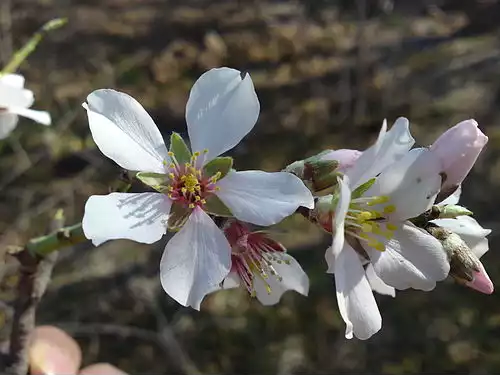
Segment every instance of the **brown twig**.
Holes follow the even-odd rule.
[[[15,257],[20,263],[20,277],[17,289],[17,299],[15,303],[11,334],[10,335],[10,343],[5,372],[1,372],[13,375],[26,375],[29,368],[28,355],[29,345],[29,341],[36,324],[36,309],[45,291],[50,280],[53,268],[56,262],[58,253],[53,252],[44,257],[40,257],[30,252],[28,246],[20,250],[11,252],[11,255]],[[52,224],[52,230],[63,227],[64,218],[61,210],[56,215]]]

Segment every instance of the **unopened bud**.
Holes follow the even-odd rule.
[[[330,233],[332,232],[332,220],[334,213],[335,208],[332,204],[332,195],[328,195],[320,197],[315,200],[315,205],[314,209],[309,211],[309,215],[308,218],[311,222],[316,224],[326,231]]]
[[[468,216],[473,214],[471,211],[464,207],[457,205],[446,205],[442,207],[440,207],[440,211],[441,211],[438,218],[441,219],[447,218],[451,218],[453,219],[458,217],[459,216]]]
[[[449,275],[458,282],[478,291],[490,295],[493,291],[493,285],[482,264],[479,259],[462,239],[459,235],[441,227],[433,225],[429,225],[426,229],[431,235],[440,241],[445,252],[447,253],[450,264],[450,270]]]

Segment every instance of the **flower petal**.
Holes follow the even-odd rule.
[[[31,119],[41,124],[46,125],[51,125],[51,117],[49,113],[45,111],[34,110],[27,108],[10,106],[8,109],[9,112],[23,117]]]
[[[441,186],[441,178],[439,174],[439,167],[435,161],[435,157],[425,148],[411,150],[400,160],[396,162],[382,172],[373,185],[364,196],[386,196],[390,198],[390,203],[395,206],[395,212],[387,216],[390,220],[401,221],[417,216],[424,212],[432,206]],[[384,208],[380,207],[381,212]]]
[[[236,271],[231,271],[222,283],[222,289],[230,289],[238,287],[241,285],[241,279]]]
[[[110,158],[123,168],[133,171],[164,173],[164,163],[170,160],[167,154],[167,150],[160,132],[149,115],[137,101],[127,94],[109,89],[102,89],[92,92],[87,98],[87,102],[82,105],[87,111],[90,129],[95,142],[103,154]]]
[[[5,111],[6,112],[0,111],[0,139],[4,139],[8,137],[13,130],[17,127],[18,120],[18,116],[9,112]]]
[[[480,258],[489,250],[488,241],[485,237],[491,233],[491,230],[483,228],[476,220],[469,216],[460,216],[455,219],[440,219],[432,220],[431,222],[439,226],[449,230],[459,235],[462,239],[478,258]]]
[[[446,178],[443,182],[443,191],[460,184],[464,179],[472,168],[484,146],[488,141],[488,137],[484,135],[478,127],[478,123],[472,119],[461,122],[448,130],[444,133],[434,142],[430,148],[431,152],[436,155],[441,167],[441,171],[446,174]]]
[[[290,265],[283,262],[279,263],[275,261],[271,261],[273,267],[278,275],[282,277],[281,281],[274,275],[269,275],[269,278],[265,282],[257,275],[254,276],[254,285],[257,299],[265,306],[277,304],[280,301],[282,294],[289,290],[293,290],[305,296],[308,296],[309,286],[309,278],[298,263],[293,257],[289,256],[286,259],[290,261]],[[268,282],[270,289],[270,293],[269,293],[265,283]]]
[[[462,185],[459,185],[452,194],[442,201],[438,203],[439,206],[448,205],[454,205],[458,204],[461,194],[462,191],[461,186]]]
[[[31,106],[34,101],[34,96],[32,91],[25,89],[16,87],[0,82],[0,108],[8,108],[13,106],[26,108]]]
[[[411,288],[427,291],[432,290],[435,286],[436,282],[445,279],[448,274],[450,266],[446,254],[438,240],[427,233],[411,224],[404,224],[395,231],[392,239],[385,241],[386,250],[382,252],[367,246],[364,247],[370,258],[372,264],[377,275],[388,285],[400,290]]]
[[[328,266],[327,273],[333,273],[334,271],[335,260],[338,256],[341,250],[343,249],[345,240],[344,227],[346,215],[348,211],[351,198],[351,192],[348,186],[349,184],[349,179],[345,174],[342,179],[338,178],[339,190],[339,197],[333,218],[332,226],[333,230],[332,235],[332,246],[328,248],[325,254],[325,259]]]
[[[216,290],[220,289],[220,283],[228,276],[231,266],[231,248],[223,233],[206,213],[201,208],[195,208],[184,226],[167,244],[160,263],[160,276],[163,289],[174,299],[183,306],[191,306],[198,310],[205,295]]]
[[[337,150],[329,150],[325,152],[321,155],[320,160],[333,160],[338,161],[339,165],[337,171],[344,173],[348,170],[353,167],[358,159],[362,154],[362,152],[357,150],[351,149],[339,149]]]
[[[366,267],[365,271],[367,279],[373,291],[374,291],[380,294],[395,297],[395,288],[388,285],[384,283],[382,279],[379,278],[374,269],[372,264],[370,262]]]
[[[85,206],[85,211],[82,226],[86,237],[92,240],[93,244],[97,246],[109,240],[118,239],[128,239],[149,244],[158,241],[166,232],[165,220],[167,220],[171,205],[171,201],[163,194],[157,193],[113,193],[106,195],[95,195],[90,197]]]
[[[11,86],[15,88],[21,89],[24,88],[25,80],[23,76],[18,74],[8,74],[6,75],[0,76],[0,84],[3,84]]]
[[[239,143],[244,136],[248,134],[255,124],[259,115],[260,105],[249,73],[241,73],[237,70],[224,67],[209,70],[200,77],[192,87],[186,108],[186,119],[192,151],[201,151],[208,149],[205,161],[207,162],[219,155],[231,149]]]
[[[369,338],[381,329],[382,319],[379,310],[363,268],[357,254],[347,243],[335,259],[335,279],[337,299],[341,315],[346,324],[345,338],[351,339],[353,335],[360,339],[364,340]]]
[[[475,271],[473,275],[473,280],[469,282],[466,282],[466,285],[471,288],[485,294],[492,294],[494,290],[494,286],[485,269],[481,262],[479,262],[479,271]]]
[[[258,225],[267,226],[277,223],[286,217],[294,213],[299,206],[303,206],[312,209],[314,205],[314,199],[311,193],[299,178],[290,173],[284,172],[271,173],[260,171],[231,171],[216,184],[221,189],[216,194],[237,219]]]
[[[409,151],[415,142],[409,131],[409,121],[402,117],[397,119],[391,129],[386,134],[385,130],[387,126],[385,119],[376,143],[365,151],[358,159],[353,167],[346,172],[350,178],[351,182],[351,187],[354,188],[377,175],[388,166],[398,160]]]

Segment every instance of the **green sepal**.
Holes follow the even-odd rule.
[[[182,137],[178,133],[172,132],[170,139],[170,147],[169,151],[173,153],[178,163],[181,164],[190,163],[191,161],[192,154]]]
[[[216,216],[227,217],[233,217],[232,213],[231,212],[223,202],[215,195],[211,195],[206,199],[206,203],[204,206],[205,211],[206,211],[211,214]]]
[[[203,169],[205,176],[210,177],[216,175],[219,171],[220,175],[218,179],[222,178],[231,170],[233,163],[233,159],[230,157],[217,157],[205,165]]]
[[[375,177],[370,179],[356,188],[351,194],[351,199],[354,199],[362,197],[372,186],[375,183],[376,179]]]
[[[439,216],[440,219],[447,218],[455,218],[459,216],[469,216],[474,214],[469,210],[464,207],[457,205],[447,205],[443,207],[441,207],[441,208]]]
[[[338,203],[340,198],[340,194],[338,193],[333,193],[332,196],[330,204],[330,206],[333,213],[337,208]]]
[[[168,177],[164,174],[151,172],[138,172],[135,177],[146,185],[149,186],[158,191],[160,191],[164,190],[164,189],[167,184]]]
[[[168,219],[168,229],[175,231],[179,230],[184,225],[192,211],[193,210],[183,204],[175,203],[175,201],[172,205]]]

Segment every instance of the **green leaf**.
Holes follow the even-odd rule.
[[[149,172],[139,172],[136,174],[136,178],[138,179],[146,185],[151,187],[155,189],[155,190],[162,191],[165,186],[167,185],[167,181],[168,177],[164,174]]]
[[[213,176],[219,172],[221,174],[218,179],[222,178],[231,170],[233,163],[233,159],[230,157],[217,157],[208,163],[204,168],[204,174],[207,176]]]
[[[182,164],[191,162],[191,158],[192,154],[182,137],[178,133],[172,132],[170,140],[170,151],[173,152],[176,159],[178,163]]]
[[[219,198],[215,195],[212,195],[207,198],[207,201],[205,205],[204,204],[204,209],[209,213],[216,216],[229,217],[233,217],[232,213],[231,212]]]
[[[168,220],[168,229],[175,231],[180,230],[187,220],[192,211],[193,210],[183,204],[173,203],[171,209]]]
[[[375,177],[369,180],[358,187],[353,191],[351,195],[351,199],[354,199],[359,198],[370,189],[371,186],[375,183],[376,179]]]

